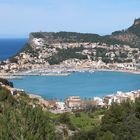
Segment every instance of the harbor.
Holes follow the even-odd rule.
[[[78,95],[82,98],[91,98],[94,96],[104,97],[107,94],[111,94],[118,91],[127,91],[136,90],[140,88],[140,82],[139,84],[140,79],[140,75],[139,74],[127,73],[123,72],[103,71],[94,71],[93,73],[87,72],[74,72],[67,76],[57,75],[56,77],[55,75],[45,76],[38,75],[36,76],[23,76],[21,80],[17,79],[11,79],[11,80],[14,84],[14,86],[18,88],[22,88],[26,91],[37,95],[41,95],[43,97],[47,99],[55,99],[55,98],[64,100],[66,96],[70,96],[74,95],[74,96]]]

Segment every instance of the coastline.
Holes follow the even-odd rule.
[[[135,74],[133,75],[138,74],[140,74],[140,72],[127,70],[109,69],[89,69],[85,68],[87,69],[71,69],[71,73],[69,69],[67,69],[64,73],[64,70],[61,74],[60,72],[56,73],[57,72],[53,73],[42,74],[35,72],[37,73],[33,73],[27,74],[26,72],[22,73],[18,74],[20,73],[17,73],[13,75],[11,74],[12,75],[5,74],[5,76],[2,76],[2,78],[5,78],[10,80],[14,79],[12,80],[16,79],[14,80],[21,80],[25,78],[25,77],[28,78],[29,76],[29,79],[35,76],[38,77],[38,76],[41,77],[41,76],[43,77],[47,76],[45,77],[58,76],[69,76],[70,74],[77,73],[82,73],[80,74],[84,73],[82,74],[87,73],[88,75],[88,73],[93,75],[95,74],[96,76],[96,72],[113,72],[122,73]],[[32,95],[38,95],[36,91],[36,94],[32,93]],[[106,74],[108,73],[103,73]],[[43,98],[42,95],[41,97]],[[1,77],[1,73],[0,76]],[[30,92],[29,94],[31,94]]]
[[[93,96],[88,99],[94,98],[93,99],[97,97],[103,100],[105,96],[106,97],[113,97],[111,96],[115,97],[118,93],[120,94],[121,92],[122,96],[122,97],[126,97],[127,94],[132,94],[133,96],[133,93],[138,92],[140,93],[140,91],[139,86],[136,90],[136,87],[133,91],[132,89],[130,90],[125,91],[116,89],[115,92],[110,94],[107,93],[103,96],[102,97],[98,95],[91,95]],[[36,94],[29,92],[28,94],[30,98],[36,98],[38,99],[40,103],[47,103],[45,104],[49,103],[46,101],[51,101],[56,99],[54,98],[47,98],[47,99],[40,95],[38,95],[40,94],[36,92],[37,94]],[[111,70],[107,69],[97,69],[93,71],[93,68],[92,71],[81,71],[81,72],[88,72],[90,73],[91,72],[94,74],[94,72],[99,71],[115,72],[119,72],[132,73],[132,75],[134,71],[134,74],[140,74],[140,73],[136,73],[135,71],[126,70],[128,71],[124,70],[126,71],[122,70],[117,70],[109,69]],[[63,101],[69,96],[73,95],[72,94],[67,96],[66,95],[62,98],[59,100]],[[61,74],[62,73],[57,73],[57,77],[58,75],[61,76],[67,76],[67,73]],[[76,95],[78,96],[82,99],[80,100],[85,100],[81,97],[83,96],[80,96],[76,93],[75,97]],[[51,74],[53,73],[51,73],[50,76],[55,76]],[[79,70],[75,72],[80,72]],[[27,93],[26,90],[25,92]],[[35,76],[34,74],[33,76]],[[42,76],[44,76],[43,74]],[[13,78],[15,78],[14,76]],[[61,100],[62,99],[64,100]]]
[[[99,70],[97,70],[97,71],[106,71],[106,72],[122,72],[122,73],[140,74],[140,71],[132,71],[133,70],[99,69]],[[96,70],[95,70],[96,71]]]
[[[44,69],[44,72],[39,72],[42,70],[39,70],[39,69],[34,72],[34,71],[27,72],[29,71],[14,73],[1,73],[0,76],[1,78],[10,79],[21,79],[25,76],[68,76],[73,73],[76,72],[87,72],[92,73],[101,71],[106,72],[120,72],[125,73],[136,74],[140,74],[140,71],[133,70],[115,69],[95,69],[89,68],[73,69],[68,69],[62,70],[60,69],[62,68],[58,69],[53,72],[53,71],[53,69],[46,69],[46,73]],[[50,72],[51,70],[52,70],[52,72]]]

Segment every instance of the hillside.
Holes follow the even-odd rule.
[[[111,105],[111,106],[105,113],[102,119],[102,121],[99,127],[95,127],[94,129],[87,132],[80,132],[73,137],[72,138],[72,139],[77,140],[139,140],[140,138],[140,128],[139,130],[140,124],[140,99],[137,99],[135,103],[129,102],[129,101],[125,103],[120,104],[120,105],[115,103]]]
[[[54,126],[48,116],[47,113],[44,113],[39,105],[36,104],[34,107],[32,105],[36,103],[38,101],[34,99],[35,100],[30,99],[28,95],[26,93],[22,92],[18,92],[17,94],[13,95],[11,93],[7,88],[0,85],[0,139],[3,140],[17,140],[21,139],[32,140],[36,140],[40,139],[41,140],[51,139],[53,140],[55,132],[54,131]],[[4,80],[0,79],[0,81],[6,81],[7,84],[8,82],[9,81],[2,79]]]
[[[140,17],[139,19],[135,19],[135,20],[132,26],[130,27],[126,30],[113,32],[111,36],[110,35],[111,40],[112,38],[114,39],[118,39],[116,40],[125,42],[134,47],[136,47],[140,48]]]
[[[140,17],[139,19],[135,19],[135,20],[132,26],[130,26],[127,30],[117,31],[113,32],[112,35],[101,36],[97,34],[84,33],[68,32],[38,32],[30,33],[30,41],[29,41],[32,45],[32,43],[30,42],[33,38],[42,38],[44,39],[46,43],[50,44],[51,43],[74,43],[79,42],[77,43],[84,42],[96,42],[105,43],[109,45],[120,44],[126,44],[131,46],[132,47],[140,47]]]
[[[97,34],[85,33],[69,32],[55,32],[57,33],[53,32],[32,32],[34,33],[30,33],[29,43],[30,43],[32,47],[32,42],[31,42],[33,38],[42,38],[47,44],[58,43],[82,43],[87,42],[94,43],[92,42],[96,43],[98,42],[102,43],[105,43],[109,45],[120,44],[125,44],[124,42],[116,40],[117,39],[109,38],[109,36],[101,36]]]

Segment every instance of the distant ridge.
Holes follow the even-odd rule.
[[[33,38],[41,38],[45,39],[49,43],[54,43],[77,42],[99,42],[109,44],[109,45],[114,44],[123,44],[130,45],[132,47],[136,47],[140,48],[140,18],[136,19],[135,18],[133,25],[128,28],[127,30],[116,31],[114,32],[110,35],[101,36],[97,34],[87,33],[68,32],[63,31],[59,32],[34,32],[30,33],[30,41]]]

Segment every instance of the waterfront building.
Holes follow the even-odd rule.
[[[81,101],[80,96],[71,96],[67,98],[65,103],[66,103],[67,106],[72,109],[80,109],[81,103]]]
[[[57,109],[62,111],[66,109],[66,106],[64,102],[56,102],[56,107]]]
[[[113,101],[117,103],[119,103],[126,102],[129,98],[130,97],[126,94],[122,92],[118,91],[116,95],[114,96],[114,100]]]
[[[108,95],[104,97],[103,100],[103,101],[105,104],[110,106],[114,101],[114,95]]]
[[[127,95],[129,100],[133,102],[135,101],[135,95],[131,92],[126,92],[125,94]]]
[[[56,108],[56,101],[54,100],[49,100],[48,103],[49,108],[53,108],[51,109]]]
[[[139,98],[140,96],[140,90],[136,91],[134,91],[130,92],[134,95],[134,98]]]
[[[99,97],[94,97],[93,100],[94,102],[96,107],[104,107],[105,105],[106,104],[102,101],[104,100]]]

